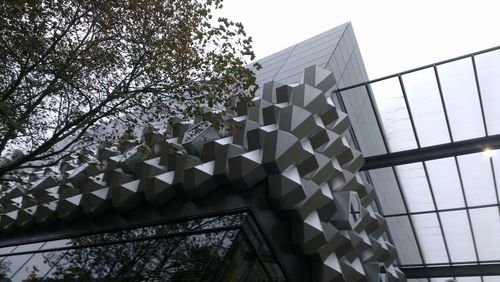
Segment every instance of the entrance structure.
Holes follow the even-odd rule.
[[[24,255],[32,255],[23,265],[31,264],[39,270],[42,257],[44,274],[61,280],[67,276],[124,279],[149,277],[133,266],[138,263],[153,264],[149,276],[160,275],[164,279],[173,279],[178,275],[195,271],[170,263],[174,257],[143,254],[148,248],[141,244],[128,246],[131,242],[151,242],[195,234],[220,234],[212,239],[220,241],[218,247],[227,246],[225,253],[208,245],[208,254],[220,261],[220,268],[210,268],[210,260],[202,263],[205,270],[199,279],[214,279],[231,280],[244,274],[245,267],[231,267],[229,262],[223,263],[228,255],[238,257],[244,265],[248,259],[237,255],[246,243],[258,259],[254,264],[261,270],[259,276],[268,280],[378,281],[381,268],[390,281],[401,280],[405,277],[394,265],[396,254],[394,247],[384,239],[385,221],[371,206],[376,197],[373,187],[364,183],[357,171],[364,164],[360,153],[352,149],[342,135],[349,127],[349,117],[337,109],[330,96],[336,80],[330,71],[313,65],[305,70],[301,84],[294,86],[271,82],[264,85],[262,95],[249,110],[238,107],[226,126],[232,131],[216,130],[204,121],[195,124],[178,122],[171,125],[168,138],[147,131],[142,144],[128,148],[121,143],[122,151],[111,148],[101,149],[95,156],[89,151],[84,157],[78,156],[63,163],[59,178],[45,176],[26,190],[20,187],[9,192],[1,199],[5,210],[1,216],[2,246],[15,246],[2,255],[9,261]],[[76,259],[98,247],[106,253],[106,246],[121,248],[139,258],[132,262],[115,261],[122,257],[111,258],[99,273]],[[219,218],[208,225],[209,231],[199,228],[173,236],[168,224],[200,220],[215,216]],[[19,279],[27,272],[20,269],[6,274]],[[237,235],[220,232],[238,230],[245,238],[240,244]],[[25,243],[31,243],[31,249],[19,251]],[[222,240],[227,236],[233,237],[231,244]],[[207,245],[208,238],[199,238],[200,242]],[[72,274],[75,262],[80,269]],[[58,272],[50,274],[55,267]],[[231,215],[237,218],[223,218]]]
[[[497,185],[500,165],[498,157],[481,157],[484,149],[497,150],[500,146],[499,108],[496,91],[500,86],[492,73],[500,72],[498,47],[368,82],[351,24],[347,23],[260,60],[261,70],[255,71],[260,88],[255,104],[250,110],[239,106],[225,124],[229,131],[216,130],[206,122],[172,124],[168,136],[145,132],[142,144],[123,143],[97,152],[85,151],[67,160],[50,177],[41,171],[33,172],[34,184],[7,192],[1,199],[0,272],[15,281],[25,279],[28,275],[49,278],[165,280],[269,280],[400,281],[405,279],[403,273],[414,279],[471,277],[468,281],[495,281],[493,275],[499,275],[500,245],[495,239],[500,232],[499,202]]]

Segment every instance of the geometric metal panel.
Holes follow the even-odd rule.
[[[290,235],[297,251],[309,257],[320,275],[313,278],[325,281],[339,279],[339,273],[347,281],[378,281],[378,272],[374,265],[384,265],[392,270],[393,279],[404,281],[404,274],[392,266],[396,260],[395,248],[383,238],[387,225],[382,217],[375,212],[371,205],[374,200],[372,186],[364,183],[357,171],[360,165],[360,153],[351,148],[342,135],[349,127],[349,117],[337,110],[329,94],[336,81],[332,73],[315,65],[305,69],[303,83],[296,86],[281,86],[271,82],[272,87],[266,86],[262,98],[257,98],[246,116],[235,116],[225,121],[231,125],[231,135],[224,134],[205,122],[195,124],[183,122],[184,130],[174,130],[179,122],[173,124],[170,136],[164,141],[142,143],[124,151],[108,148],[114,154],[95,154],[100,157],[98,163],[84,163],[69,172],[62,172],[57,182],[47,186],[45,190],[70,183],[77,192],[64,197],[60,193],[57,199],[41,197],[40,188],[32,187],[15,197],[6,197],[1,200],[3,205],[13,207],[0,215],[0,227],[5,233],[20,227],[27,228],[37,224],[34,219],[46,204],[54,205],[56,217],[43,223],[50,224],[58,219],[67,222],[86,215],[97,219],[110,209],[123,213],[129,212],[145,201],[168,209],[170,201],[180,194],[194,200],[204,197],[226,184],[241,192],[253,188],[262,181],[268,181],[268,196],[275,209],[285,211],[291,223]],[[155,153],[151,145],[162,150]]]

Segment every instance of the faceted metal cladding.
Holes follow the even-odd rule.
[[[168,139],[155,138],[122,152],[109,148],[99,151],[97,160],[87,155],[88,162],[70,171],[62,169],[60,179],[43,178],[28,189],[18,188],[6,194],[1,200],[5,211],[0,216],[0,229],[6,233],[16,228],[28,228],[36,224],[48,225],[58,220],[70,221],[80,216],[98,217],[110,209],[126,211],[145,201],[155,205],[168,205],[169,200],[181,193],[192,199],[204,197],[222,185],[229,184],[237,190],[251,189],[261,181],[268,181],[270,201],[276,209],[286,211],[291,222],[291,238],[298,251],[310,257],[313,268],[311,280],[320,281],[378,281],[381,266],[385,269],[387,281],[405,281],[404,274],[393,266],[396,258],[395,248],[382,237],[386,229],[385,220],[370,207],[374,197],[373,187],[363,183],[357,171],[363,163],[360,153],[350,148],[342,134],[350,126],[348,116],[338,111],[329,95],[336,80],[331,72],[316,66],[305,68],[303,83],[293,86],[271,82],[265,85],[262,97],[255,100],[254,106],[246,110],[245,116],[236,116],[245,112],[239,109],[227,122],[233,132],[227,136],[204,121],[195,125],[177,122],[172,125]],[[352,213],[352,206],[357,206],[359,211],[354,217]]]

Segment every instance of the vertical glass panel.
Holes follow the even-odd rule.
[[[458,262],[473,261],[477,260],[474,247],[470,226],[469,227],[466,211],[460,210],[461,211],[445,212],[440,213],[440,216],[443,227],[444,233],[452,262]]]
[[[470,213],[475,241],[477,245],[479,260],[497,260],[500,253],[500,241],[498,237],[500,233],[500,220],[498,207],[491,207],[489,208],[470,209]]]
[[[375,114],[369,100],[368,94],[365,87],[361,86],[356,88],[350,89],[342,92],[342,98],[353,129],[358,140],[361,151],[365,157],[387,153],[383,141],[380,129],[377,124]]]
[[[439,277],[441,278],[431,278],[430,281],[433,282],[448,282],[451,280],[449,279],[453,279],[451,277],[445,278]]]
[[[428,280],[424,278],[421,278],[417,279],[407,279],[408,282],[428,282]]]
[[[462,194],[462,190],[459,177],[456,163],[454,158],[447,158],[445,159],[439,159],[425,162],[429,176],[436,203],[438,209],[447,209],[463,207],[465,206],[464,198]]]
[[[382,169],[371,170],[370,174],[374,187],[376,187],[376,193],[381,207],[384,215],[406,213],[406,210],[404,206],[402,197],[397,184],[395,175],[392,168],[380,168]]]
[[[488,158],[482,153],[473,154],[458,156],[458,162],[463,181],[467,204],[473,206],[498,203],[497,202],[490,162]]]
[[[426,263],[449,263],[448,259],[445,246],[438,219],[435,213],[431,214],[411,215],[419,243]]]
[[[422,147],[450,142],[446,121],[440,97],[436,79],[433,68],[426,69],[406,74],[402,76],[405,89],[420,143]]]
[[[384,132],[388,142],[389,148],[391,152],[413,149],[417,147],[415,139],[408,113],[404,100],[401,87],[398,78],[392,78],[371,84],[372,93],[380,116]]]
[[[482,98],[484,112],[489,135],[498,134],[500,133],[500,80],[498,79],[500,76],[500,50],[494,51],[475,56],[476,65]]]
[[[394,241],[395,246],[402,265],[409,264],[422,264],[422,258],[420,257],[416,242],[411,227],[409,220],[407,216],[402,216],[398,217],[391,217],[385,218],[392,237]]]
[[[397,166],[395,168],[399,178],[402,189],[409,211],[412,212],[429,211],[435,209],[424,169],[422,163],[414,163],[410,164]]]
[[[437,67],[440,79],[441,85],[450,123],[452,134],[454,141],[469,139],[483,136],[485,135],[475,79],[471,59],[464,59],[444,64]]]

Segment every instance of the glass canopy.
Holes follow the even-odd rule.
[[[343,101],[353,98],[348,95],[363,95],[369,98],[371,109],[377,130],[366,139],[366,133],[360,134],[360,129],[353,123],[354,142],[367,158],[364,168],[367,172],[367,177],[377,189],[379,209],[388,222],[391,239],[398,250],[400,267],[407,273],[409,281],[447,281],[452,278],[458,281],[500,281],[500,265],[500,204],[498,185],[500,178],[500,121],[500,46],[483,51],[337,90],[335,94],[340,106],[349,113]]]

